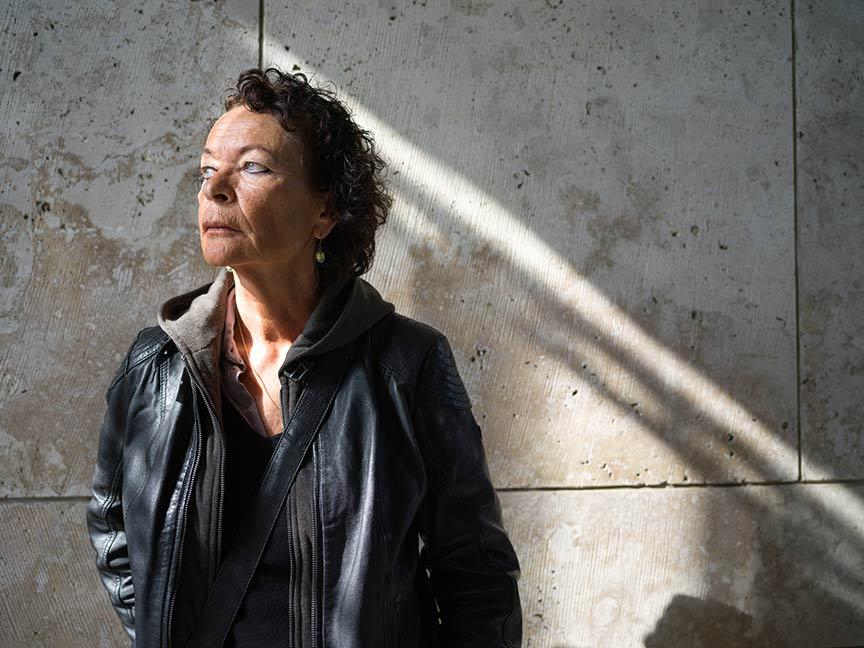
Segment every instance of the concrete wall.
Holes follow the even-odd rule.
[[[0,9],[0,175],[0,595],[0,646],[124,646],[124,635],[97,580],[83,522],[105,386],[136,329],[153,323],[161,299],[209,281],[214,272],[199,259],[193,177],[207,122],[239,71],[262,61],[333,83],[390,159],[396,204],[368,278],[401,311],[445,330],[472,398],[509,529],[521,560],[526,646],[834,646],[864,644],[864,405],[864,268],[859,260],[864,241],[864,12],[859,2],[584,2],[568,1],[263,2],[226,1],[112,6],[97,2],[10,2]]]

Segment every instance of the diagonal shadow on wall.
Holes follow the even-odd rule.
[[[394,183],[398,206],[388,228],[394,237],[382,251],[401,260],[397,267],[414,275],[393,280],[393,291],[425,285],[430,276],[421,271],[434,264],[436,295],[470,293],[469,283],[479,281],[494,292],[493,302],[504,295],[522,305],[506,311],[507,327],[515,339],[528,340],[576,376],[585,374],[584,358],[590,355],[605,372],[623,371],[640,385],[652,406],[639,409],[594,372],[584,383],[604,402],[632,421],[686,464],[685,483],[738,484],[746,479],[723,479],[725,466],[718,471],[718,446],[735,454],[748,483],[791,481],[795,478],[784,470],[797,452],[792,434],[774,435],[762,421],[758,404],[747,403],[746,391],[735,396],[710,377],[711,367],[691,367],[677,352],[648,333],[640,321],[596,287],[583,285],[563,298],[556,286],[586,282],[567,261],[567,251],[558,240],[546,241],[484,190],[396,133],[355,100],[350,101],[361,124],[373,131],[384,151],[402,171]],[[858,567],[864,547],[856,520],[861,520],[860,494],[855,489],[841,485],[834,499],[812,496],[804,486],[789,486],[806,509],[820,512],[816,529],[795,519],[796,510],[770,507],[744,485],[726,489],[747,519],[764,521],[755,533],[760,560],[747,600],[756,598],[758,619],[720,601],[742,598],[707,575],[705,600],[680,594],[671,600],[652,635],[646,637],[646,645],[656,645],[691,628],[693,640],[705,627],[726,627],[724,633],[712,635],[730,640],[737,631],[751,636],[738,638],[759,646],[779,636],[806,637],[813,627],[799,618],[800,604],[810,608],[814,616],[853,618],[862,604]],[[779,538],[794,538],[797,545],[822,544],[828,536],[844,547],[844,553],[826,552],[808,566],[811,581],[802,572],[793,577],[782,566],[786,550]],[[466,231],[475,242],[472,254],[461,267],[443,268],[423,238],[442,241]],[[470,309],[466,306],[450,319],[431,308],[421,295],[401,294],[407,300],[417,298],[421,305],[416,314],[430,321],[458,324]],[[548,271],[534,263],[536,251],[543,263],[560,268],[564,280],[548,281]],[[683,439],[668,431],[693,421],[702,422]],[[400,209],[425,216],[425,223],[407,223],[399,217]],[[605,315],[614,315],[619,334],[611,340]],[[770,602],[780,592],[798,592],[772,609]],[[817,586],[819,571],[831,574],[831,588]],[[517,237],[527,260],[508,244],[508,237]],[[546,324],[542,338],[537,336],[537,313],[542,313]],[[677,375],[685,389],[670,389],[670,375]],[[694,436],[712,439],[707,450],[692,441]],[[519,376],[520,366],[507,365],[501,373]],[[471,192],[470,202],[451,197],[460,190]],[[519,489],[544,485],[533,481],[511,484]],[[594,300],[583,309],[576,305],[576,296]],[[419,163],[422,172],[413,176],[404,167]],[[720,530],[709,523],[703,534],[709,536]],[[711,402],[700,401],[695,394],[713,394]],[[651,475],[643,472],[640,483],[651,484]],[[472,207],[486,205],[479,219]],[[772,435],[767,446],[758,435]],[[659,486],[668,480],[654,478]],[[731,617],[742,623],[727,623]],[[727,443],[734,436],[739,443]]]

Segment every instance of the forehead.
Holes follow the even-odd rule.
[[[260,146],[270,150],[280,159],[287,159],[295,157],[299,151],[299,138],[283,129],[279,122],[270,114],[253,112],[244,106],[238,106],[224,113],[213,125],[207,137],[204,147],[215,157],[229,156],[254,146]]]

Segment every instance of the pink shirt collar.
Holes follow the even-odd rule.
[[[221,364],[223,391],[237,410],[247,422],[260,436],[268,437],[267,433],[254,399],[240,379],[240,375],[245,372],[245,364],[234,341],[234,328],[236,317],[235,291],[233,287],[228,291],[225,324],[223,331],[222,358]]]

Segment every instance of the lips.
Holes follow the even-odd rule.
[[[213,222],[209,223],[204,223],[204,230],[205,232],[212,229],[219,231],[231,231],[240,232],[237,229],[225,223],[217,222]]]

